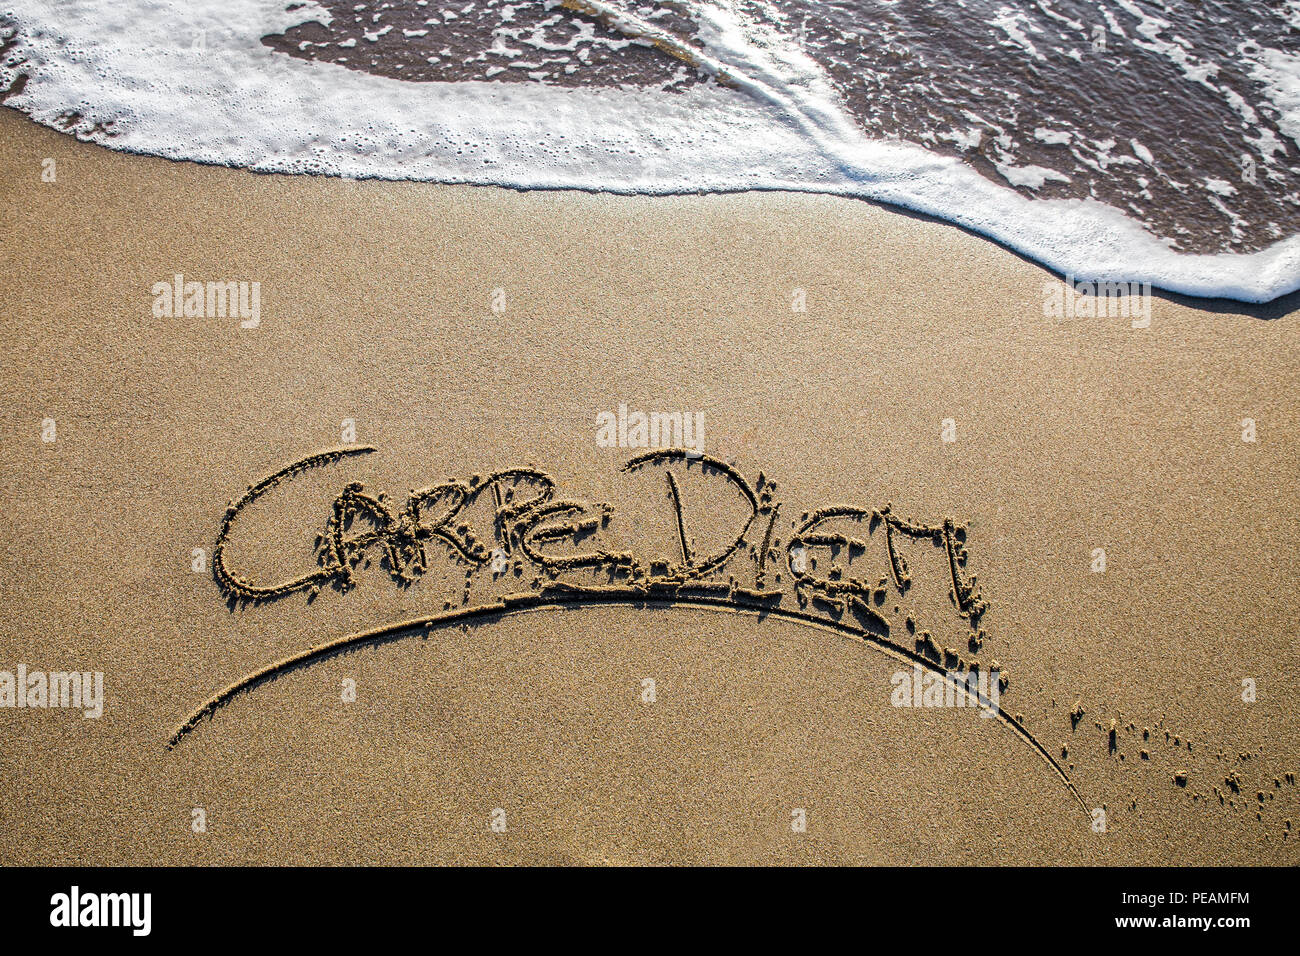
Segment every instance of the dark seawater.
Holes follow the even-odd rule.
[[[851,116],[870,137],[907,141],[966,161],[989,179],[1036,198],[1092,198],[1117,207],[1183,252],[1253,252],[1300,231],[1300,106],[1278,101],[1278,57],[1300,57],[1300,2],[1105,0],[956,0],[949,2],[862,0],[739,0],[725,4],[748,22],[796,39],[825,72]],[[554,2],[321,2],[335,17],[330,27],[310,22],[262,40],[276,51],[410,81],[479,81],[681,90],[711,80],[677,56],[622,31],[604,18]],[[631,3],[610,5],[631,11],[690,46],[727,58],[702,23],[702,3]]]

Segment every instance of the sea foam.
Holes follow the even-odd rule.
[[[277,53],[260,39],[310,20],[328,24],[331,14],[317,4],[264,0],[17,0],[2,19],[14,35],[0,70],[0,89],[26,77],[6,102],[35,120],[115,149],[270,172],[652,194],[704,191],[793,190],[871,199],[934,215],[992,238],[1059,272],[1090,280],[1139,282],[1190,295],[1264,302],[1300,288],[1300,234],[1250,254],[1182,254],[1119,209],[1091,199],[1037,199],[992,181],[956,157],[940,155],[918,145],[868,138],[841,107],[825,74],[792,37],[746,18],[737,3],[709,2],[695,10],[704,47],[688,51],[697,67],[719,80],[674,93],[636,88],[568,88],[541,83],[409,82]],[[583,4],[627,33],[653,35],[657,28],[614,4]],[[1276,87],[1291,87],[1278,71],[1289,64],[1275,57],[1258,61]]]

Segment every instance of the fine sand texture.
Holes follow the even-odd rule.
[[[103,716],[56,707],[0,707],[0,863],[873,863],[1296,864],[1300,818],[1297,632],[1300,320],[1154,297],[1148,328],[1124,316],[1045,316],[1045,291],[1060,279],[976,235],[867,203],[783,193],[640,198],[271,176],[123,154],[79,142],[0,109],[3,520],[0,524],[0,673],[102,672]],[[183,282],[259,282],[256,327],[202,299],[190,315],[159,304],[179,273]],[[645,446],[636,413],[684,412],[704,457]],[[980,702],[953,686],[973,674]]]

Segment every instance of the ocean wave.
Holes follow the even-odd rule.
[[[1162,168],[1160,141],[1151,132],[1101,144],[1064,116],[1005,118],[962,108],[917,134],[893,137],[846,85],[845,23],[861,23],[868,3],[802,6],[725,0],[652,8],[579,0],[563,4],[322,4],[259,0],[67,0],[57,3],[20,0],[0,18],[6,33],[0,79],[4,101],[42,123],[115,149],[270,172],[656,194],[767,189],[826,193],[889,203],[958,223],[1077,279],[1143,282],[1178,293],[1264,302],[1300,288],[1300,235],[1285,226],[1285,210],[1295,207],[1295,143],[1276,136],[1295,136],[1297,57],[1253,38],[1236,49],[1238,68],[1265,91],[1253,104],[1165,20],[1124,0],[1109,14],[1116,31],[1135,37],[1135,50],[1170,64],[1187,83],[1206,87],[1257,136],[1258,165],[1280,214],[1243,195],[1236,154],[1199,169],[1194,184]],[[1061,4],[1036,3],[1033,15],[1004,3],[964,23],[987,33],[999,56],[1020,56],[1042,73],[1051,29],[1088,28]],[[1145,209],[1161,175],[1226,225],[1212,252],[1184,235],[1160,236]],[[1097,198],[1096,180],[1121,184],[1129,208]],[[469,45],[464,42],[487,10],[490,32]],[[934,76],[934,67],[912,61],[903,72]],[[898,48],[905,61],[926,51],[915,44]],[[1055,149],[1073,165],[1049,161]]]

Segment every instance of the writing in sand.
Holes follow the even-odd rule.
[[[304,590],[314,596],[325,585],[348,591],[373,552],[396,583],[410,586],[429,572],[440,554],[465,574],[460,603],[468,606],[476,579],[522,579],[530,591],[557,597],[594,593],[670,594],[683,589],[735,599],[779,603],[789,587],[801,609],[811,605],[830,616],[854,615],[866,629],[888,635],[892,624],[888,604],[907,597],[914,583],[904,544],[928,543],[941,553],[950,604],[969,627],[968,649],[977,652],[984,637],[978,623],[987,606],[977,589],[975,575],[967,576],[966,528],[948,517],[927,524],[894,514],[889,504],[877,507],[838,505],[805,512],[789,522],[790,532],[784,543],[776,526],[782,507],[775,483],[762,473],[753,484],[731,465],[700,453],[668,447],[632,457],[621,469],[625,475],[661,472],[660,490],[671,515],[663,547],[642,553],[600,541],[617,516],[616,506],[563,497],[551,475],[532,467],[514,467],[412,490],[400,506],[354,482],[346,484],[331,504],[316,543],[317,566],[273,583],[257,583],[233,567],[227,549],[241,517],[254,502],[306,472],[374,449],[363,446],[322,452],[297,461],[253,485],[225,511],[213,555],[213,575],[225,594],[240,601],[264,601]],[[702,545],[694,529],[721,516],[729,528]],[[915,647],[941,661],[943,651],[921,633]],[[916,633],[915,619],[907,616],[908,632]],[[686,505],[688,482],[693,506]]]
[[[311,602],[325,586],[347,594],[375,562],[401,588],[432,580],[441,588],[441,610],[329,640],[252,672],[206,700],[174,731],[167,745],[175,748],[201,722],[236,697],[284,674],[366,645],[375,646],[452,625],[467,626],[514,614],[556,607],[625,605],[731,611],[832,630],[922,669],[966,692],[975,674],[992,672],[1004,691],[1008,677],[996,661],[982,663],[978,656],[987,638],[980,621],[988,608],[973,574],[968,574],[967,526],[949,517],[925,522],[899,516],[891,505],[836,504],[790,516],[774,481],[761,472],[753,483],[729,463],[685,448],[657,449],[633,457],[622,466],[618,483],[627,486],[626,514],[612,504],[563,496],[554,477],[528,464],[414,489],[398,504],[354,481],[345,483],[324,510],[314,544],[315,562],[268,583],[237,567],[234,551],[250,556],[258,548],[238,547],[239,529],[258,501],[270,498],[309,473],[376,450],[368,446],[350,446],[317,453],[293,462],[248,487],[224,512],[213,553],[213,577],[231,603],[278,600],[303,592]],[[1058,762],[1016,717],[995,706],[992,713],[1038,753],[1078,801],[1080,796]],[[942,608],[948,636],[939,640],[918,621]]]

